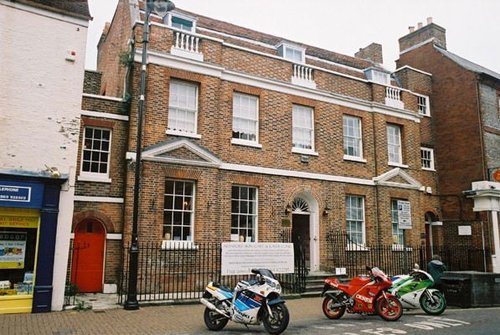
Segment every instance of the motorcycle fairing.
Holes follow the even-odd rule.
[[[233,293],[223,286],[216,286],[211,281],[206,287],[206,291],[207,291],[218,300],[222,300],[231,299],[233,298]]]

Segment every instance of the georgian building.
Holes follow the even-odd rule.
[[[329,256],[326,250],[327,234],[344,230],[355,245],[380,244],[396,245],[426,243],[425,222],[439,218],[439,199],[431,196],[437,187],[429,97],[432,91],[430,74],[407,66],[392,73],[382,67],[382,47],[375,43],[350,56],[255,31],[178,9],[161,18],[153,13],[148,47],[144,123],[142,137],[142,161],[138,233],[141,243],[154,242],[166,250],[208,241],[282,242],[284,238],[303,241],[309,270],[323,270]],[[127,246],[131,239],[137,123],[144,14],[143,1],[120,0],[112,23],[107,27],[99,44],[98,71],[103,75],[93,74],[95,87],[84,95],[73,226],[76,242],[83,238],[100,238],[98,245],[82,251],[98,248],[97,268],[105,269],[97,275],[98,291],[116,285],[122,265],[117,260],[121,245]],[[405,204],[412,227],[404,232],[398,225],[398,201]]]

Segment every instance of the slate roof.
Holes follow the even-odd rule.
[[[90,14],[87,0],[10,0],[13,2],[20,3],[31,6],[75,17],[88,20],[92,18]]]
[[[450,52],[447,50],[443,49],[438,46],[434,45],[434,46],[439,52],[453,61],[462,67],[478,74],[485,74],[498,80],[500,80],[500,74],[470,61]]]
[[[246,40],[267,44],[274,47],[283,41],[306,49],[306,55],[312,56],[322,60],[328,61],[354,68],[354,69],[363,70],[370,67],[380,67],[381,65],[367,60],[334,52],[291,40],[276,36],[260,32],[223,21],[218,20],[184,10],[177,7],[174,11],[196,19],[196,25],[197,29],[203,28],[212,32],[202,31],[203,34],[219,38],[224,40],[229,41],[233,44],[258,50],[262,52],[273,54],[270,50],[265,48],[260,48],[256,45],[250,45]],[[140,13],[140,19],[143,19],[143,13]],[[139,5],[142,10],[143,6],[141,1]],[[355,74],[355,75],[364,77],[363,74]]]

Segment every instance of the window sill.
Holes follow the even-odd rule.
[[[427,171],[434,172],[437,171],[433,168],[426,168],[422,167],[422,170]]]
[[[292,148],[292,153],[295,153],[305,155],[314,156],[318,156],[320,155],[316,152],[312,150],[296,148]]]
[[[163,240],[162,242],[161,249],[164,250],[198,250],[200,247],[193,242],[191,241],[169,240]]]
[[[262,147],[262,145],[256,142],[232,138],[231,140],[231,144],[250,147],[261,149]]]
[[[185,137],[193,138],[197,139],[201,139],[201,135],[199,134],[185,132],[170,130],[166,130],[166,134],[169,135]]]
[[[409,166],[401,163],[393,162],[388,162],[389,167],[390,166],[404,168],[409,168]]]
[[[361,157],[346,155],[344,155],[343,158],[346,161],[350,161],[362,163],[367,163],[367,160]]]
[[[80,181],[96,182],[105,183],[111,183],[112,179],[107,176],[104,176],[88,174],[82,174],[78,176],[77,180]]]

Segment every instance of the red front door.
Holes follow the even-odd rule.
[[[72,283],[77,285],[79,292],[86,293],[91,293],[102,292],[103,282],[103,264],[104,258],[105,230],[99,221],[81,221],[74,230],[74,237],[72,259],[72,268],[71,279]]]

